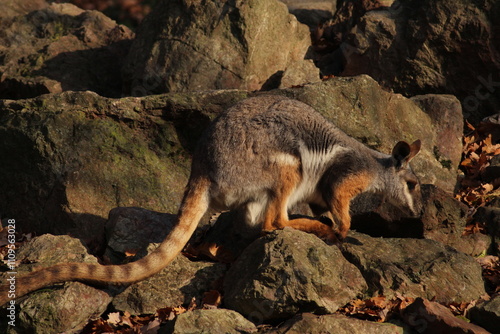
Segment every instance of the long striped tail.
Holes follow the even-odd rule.
[[[16,279],[14,296],[11,290],[11,286],[9,280],[0,285],[0,306],[6,304],[14,299],[41,288],[59,282],[74,281],[116,283],[129,283],[139,281],[151,276],[163,269],[179,254],[192,235],[203,215],[208,210],[209,202],[209,180],[202,178],[190,179],[179,212],[176,226],[155,251],[138,261],[122,265],[111,265],[107,266],[98,264],[74,263],[61,264],[37,270]]]

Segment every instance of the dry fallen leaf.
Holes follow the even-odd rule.
[[[111,325],[116,325],[120,324],[121,320],[121,316],[119,312],[108,313],[108,318],[107,323]]]
[[[136,255],[138,251],[137,249],[129,249],[131,250],[126,250],[125,252],[125,256],[128,257],[132,257]]]
[[[211,290],[204,293],[202,301],[203,308],[216,308],[220,305],[222,301],[222,297],[219,291],[215,290]]]
[[[148,324],[142,327],[141,326],[140,333],[143,334],[157,334],[160,328],[161,323],[159,319],[155,319],[151,321]]]
[[[168,307],[157,310],[156,315],[161,322],[171,321],[171,320],[175,319],[176,316],[185,312],[187,312],[185,308],[181,306],[177,307]]]

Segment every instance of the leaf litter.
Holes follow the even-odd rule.
[[[463,158],[460,164],[460,169],[463,173],[459,178],[459,188],[455,196],[459,200],[470,207],[469,221],[480,206],[484,206],[494,198],[500,196],[500,175],[486,177],[485,172],[490,165],[492,160],[495,156],[500,155],[500,125],[491,123],[480,123],[476,128],[467,122],[466,124],[470,132],[464,136]],[[468,232],[475,233],[481,231],[476,228]]]
[[[161,326],[175,320],[176,317],[184,313],[192,311],[196,309],[216,309],[222,303],[222,296],[220,292],[216,290],[206,291],[199,306],[194,297],[187,307],[181,305],[173,307],[167,307],[159,309],[153,314],[138,315],[132,315],[128,312],[111,312],[107,314],[107,320],[104,316],[87,324],[85,328],[82,330],[81,334],[105,334],[109,333],[130,334],[157,334]]]

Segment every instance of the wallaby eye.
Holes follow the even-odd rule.
[[[407,181],[407,186],[410,191],[413,191],[415,188],[417,184],[416,182],[412,181]]]

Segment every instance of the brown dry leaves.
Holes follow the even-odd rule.
[[[393,318],[400,318],[405,308],[414,302],[414,298],[399,295],[391,299],[389,299],[384,296],[379,296],[364,300],[359,299],[352,301],[342,308],[337,311],[337,313],[364,320],[379,322],[385,322]],[[445,306],[451,310],[455,316],[464,316],[468,310],[476,304],[476,300],[471,302],[453,303]],[[485,298],[489,298],[487,295]]]
[[[144,315],[138,316],[132,315],[128,312],[112,312],[107,315],[107,319],[101,318],[91,322],[82,330],[81,334],[103,334],[108,333],[131,334],[157,334],[161,325],[173,320],[179,315],[197,309],[215,309],[222,303],[222,295],[216,289],[205,292],[200,306],[197,305],[194,297],[187,307],[180,306],[174,307],[166,307],[157,310],[155,314]]]
[[[351,317],[378,322],[385,322],[393,317],[397,317],[407,306],[413,303],[414,299],[402,296],[398,296],[388,300],[385,296],[377,296],[379,297],[374,297],[364,300],[357,299],[350,302],[345,306],[337,311],[337,312]]]
[[[463,234],[484,233],[484,228],[483,223],[473,222],[472,217],[479,207],[483,206],[489,202],[492,198],[500,196],[500,175],[491,175],[487,176],[485,172],[490,165],[493,157],[500,154],[500,125],[491,123],[480,123],[476,128],[467,122],[466,125],[472,131],[464,137],[463,159],[460,165],[463,175],[459,180],[459,188],[455,196],[459,200],[469,206],[468,224]]]
[[[500,175],[492,180],[483,180],[483,173],[490,164],[491,159],[496,155],[500,155],[500,144],[495,144],[500,134],[500,125],[489,123],[480,123],[476,128],[467,122],[467,125],[471,131],[468,135],[464,136],[464,142],[463,159],[460,165],[461,170],[465,173],[460,182],[460,188],[455,197],[474,209],[487,203],[492,197],[500,195],[499,189],[500,185]]]

